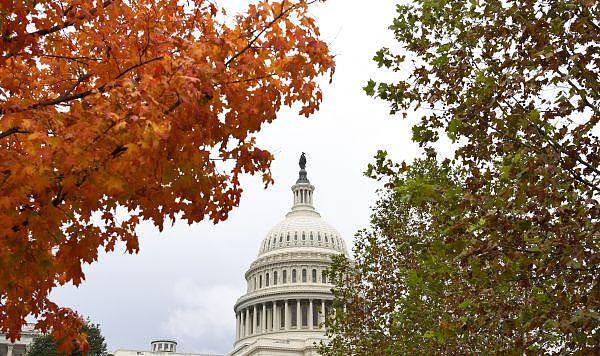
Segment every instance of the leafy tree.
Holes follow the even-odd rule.
[[[29,356],[58,356],[57,345],[51,335],[45,334],[34,337],[30,346],[28,347],[26,355]]]
[[[438,166],[434,157],[417,160],[407,172],[390,163],[384,164],[385,156],[382,152],[379,156],[379,169],[373,172],[392,174],[387,189],[381,190],[381,197],[374,208],[369,229],[361,230],[357,235],[354,251],[356,258],[353,262],[342,256],[336,257],[329,272],[334,284],[334,314],[327,317],[328,332],[333,339],[320,350],[325,355],[400,355],[418,351],[422,354],[448,353],[452,350],[461,350],[461,342],[451,330],[444,326],[456,321],[452,315],[447,315],[448,296],[458,290],[452,283],[457,277],[453,259],[457,257],[464,242],[460,240],[452,240],[439,226],[436,218],[456,211],[461,191],[459,183],[461,177],[452,170],[448,162]],[[448,214],[447,219],[456,218]]]
[[[330,320],[332,333],[340,332],[324,353],[364,351],[367,346],[391,355],[400,349],[446,353],[509,352],[595,352],[600,344],[600,226],[600,146],[598,138],[600,114],[599,76],[600,72],[600,3],[591,1],[419,1],[397,6],[398,15],[390,27],[399,43],[398,49],[382,48],[373,59],[382,67],[403,73],[399,81],[377,83],[370,80],[364,91],[390,103],[392,112],[405,114],[416,109],[423,115],[413,129],[413,141],[430,150],[444,134],[458,147],[449,165],[460,174],[458,201],[452,200],[454,188],[435,181],[437,188],[410,190],[404,171],[381,156],[372,171],[387,181],[394,193],[383,201],[392,207],[387,212],[377,208],[371,230],[379,243],[393,237],[415,245],[414,259],[405,262],[400,242],[393,242],[380,253],[365,233],[358,235],[356,270],[349,265],[334,272],[359,279],[354,289],[343,287],[336,293],[339,305],[350,305],[370,290],[371,278],[381,277],[381,286],[373,285],[373,291],[395,293],[384,308],[369,310],[376,303],[366,303],[367,317],[387,321],[370,328],[359,323],[356,309]],[[420,201],[430,199],[436,204],[423,215],[394,215],[398,208],[421,209]],[[427,224],[422,236],[415,239],[400,228],[403,223],[417,224]],[[412,271],[398,277],[394,266]],[[412,312],[402,306],[413,295]],[[362,262],[384,257],[380,265]],[[442,263],[442,275],[437,275],[436,263]],[[386,212],[394,222],[384,222]],[[399,278],[384,279],[386,273]],[[430,237],[438,242],[427,246]]]
[[[71,356],[80,356],[84,354],[87,356],[104,356],[108,355],[106,342],[101,332],[99,324],[93,324],[88,319],[80,330],[87,335],[87,341],[89,346],[89,350],[83,354],[77,347],[71,352]],[[57,342],[48,334],[43,334],[45,335],[36,336],[27,350],[27,356],[57,356],[61,355],[58,350]]]
[[[58,306],[47,297],[53,287],[67,283],[79,284],[84,278],[81,264],[96,261],[99,247],[111,252],[119,240],[124,242],[129,253],[138,251],[138,238],[134,230],[142,219],[151,221],[161,230],[165,222],[178,216],[191,223],[208,218],[215,223],[226,219],[230,210],[238,204],[242,190],[238,182],[241,174],[261,174],[266,185],[270,183],[271,154],[257,147],[253,136],[264,123],[273,121],[282,105],[296,105],[307,116],[317,109],[322,94],[314,79],[333,70],[334,63],[314,21],[308,14],[310,1],[298,0],[271,1],[259,0],[242,15],[228,16],[209,0],[143,0],[42,0],[0,2],[0,330],[15,340],[27,315],[40,317],[36,327],[44,332],[52,330],[54,339],[64,340],[80,330],[82,322],[73,311]]]

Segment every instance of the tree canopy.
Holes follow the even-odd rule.
[[[52,332],[54,339],[66,340],[80,330],[81,321],[71,309],[60,307],[47,297],[53,287],[67,283],[80,284],[83,279],[82,265],[96,260],[99,247],[110,252],[120,240],[131,254],[139,249],[136,228],[141,220],[152,221],[159,229],[176,215],[190,223],[208,219],[216,223],[225,219],[232,208],[238,204],[242,190],[238,181],[241,174],[261,174],[266,185],[271,182],[269,166],[273,156],[256,145],[253,134],[265,123],[273,121],[282,106],[294,106],[306,117],[316,110],[323,96],[315,79],[324,74],[333,74],[334,62],[308,9],[313,1],[295,0],[272,1],[260,0],[250,5],[244,14],[229,16],[210,0],[142,0],[42,0],[38,1],[0,1],[0,330],[16,339],[28,314],[38,318],[36,328]]]
[[[460,195],[460,175],[452,170],[448,162],[438,166],[434,156],[414,161],[410,168],[402,169],[385,160],[385,153],[380,153],[378,161],[381,165],[372,173],[379,175],[390,174],[387,188],[380,192],[381,196],[373,209],[370,228],[359,231],[354,248],[355,260],[350,261],[344,257],[336,257],[329,273],[334,284],[334,314],[327,316],[328,332],[333,339],[322,350],[324,355],[398,355],[414,353],[423,354],[466,353],[468,344],[447,326],[457,321],[459,316],[448,315],[448,310],[453,308],[451,294],[459,291],[460,275],[454,265],[453,259],[459,255],[464,242],[459,239],[453,240],[443,232],[438,219],[446,214],[455,214]],[[454,218],[446,215],[446,219]]]
[[[83,325],[81,331],[86,334],[86,337],[89,349],[85,354],[87,356],[108,356],[107,345],[101,331],[99,324],[94,324],[88,320]],[[31,345],[28,346],[26,356],[60,356],[66,354],[58,352],[58,344],[48,333],[35,337]],[[73,348],[70,354],[72,356],[80,356],[84,355],[79,348]]]
[[[322,350],[326,354],[356,354],[370,347],[383,353],[395,354],[398,350],[455,353],[504,352],[592,352],[600,343],[600,229],[600,146],[599,142],[600,98],[599,84],[600,64],[600,4],[592,1],[419,1],[397,6],[397,15],[391,27],[399,46],[379,50],[374,59],[379,66],[399,73],[400,80],[366,83],[366,93],[389,102],[392,113],[418,113],[420,119],[413,129],[413,140],[434,155],[440,138],[447,135],[456,149],[443,164],[432,164],[425,170],[387,161],[383,152],[369,172],[385,182],[389,191],[375,207],[371,228],[357,235],[356,266],[341,261],[332,272],[343,284],[335,291],[338,305],[347,307],[329,320],[334,342]],[[456,177],[449,186],[443,178],[430,179],[445,164]],[[404,225],[424,228],[420,231],[407,231]],[[360,315],[366,316],[367,324],[359,323]]]

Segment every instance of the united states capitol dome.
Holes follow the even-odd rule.
[[[313,205],[313,195],[315,188],[307,178],[305,154],[301,154],[299,178],[292,187],[293,205],[283,220],[270,229],[260,246],[258,256],[251,264],[245,274],[247,285],[246,293],[237,299],[234,309],[236,317],[236,339],[231,356],[278,355],[316,355],[316,345],[326,339],[324,321],[332,306],[332,283],[326,272],[332,261],[333,256],[342,254],[348,256],[345,243],[338,231],[325,221],[315,209]]]

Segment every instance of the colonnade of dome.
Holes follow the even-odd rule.
[[[260,302],[242,307],[236,314],[236,340],[267,333],[282,332],[297,330],[324,330],[324,315],[323,311],[327,312],[331,306],[331,299],[324,299],[294,297]]]

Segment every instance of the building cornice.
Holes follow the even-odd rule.
[[[331,290],[332,285],[319,285],[321,286],[303,284],[295,288],[291,288],[276,290],[262,290],[258,292],[249,293],[239,298],[235,303],[234,310],[237,314],[239,310],[255,304],[264,303],[268,303],[276,301],[281,301],[285,299],[315,299],[332,300],[333,298]]]

